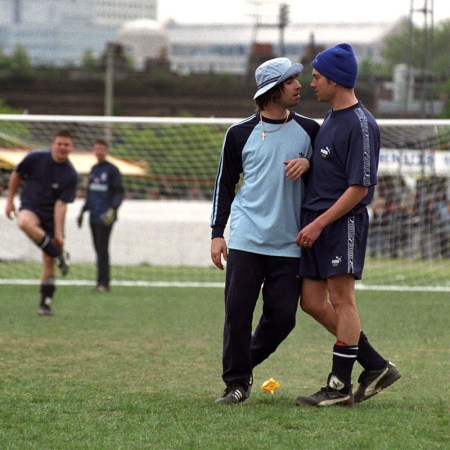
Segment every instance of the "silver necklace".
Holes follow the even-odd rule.
[[[289,117],[289,113],[288,112],[284,122],[279,126],[275,129],[267,131],[264,130],[264,124],[261,112],[260,114],[260,122],[262,131],[261,133],[262,141],[264,141],[267,134],[275,132],[281,129],[286,123]]]

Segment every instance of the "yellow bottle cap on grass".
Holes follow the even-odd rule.
[[[263,392],[267,393],[274,394],[274,391],[280,387],[280,383],[276,380],[272,378],[269,378],[271,379],[265,381],[262,385],[261,388]]]

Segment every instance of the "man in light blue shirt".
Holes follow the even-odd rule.
[[[299,103],[301,85],[297,78],[304,68],[299,64],[293,64],[288,58],[277,58],[264,62],[256,71],[257,92],[254,97],[257,113],[230,127],[225,135],[214,193],[211,221],[212,232],[211,251],[212,262],[223,270],[223,260],[227,261],[225,293],[225,313],[222,378],[226,386],[224,394],[215,401],[231,405],[245,401],[250,395],[253,368],[270,356],[293,329],[300,291],[300,282],[297,278],[301,251],[294,241],[300,227],[300,215],[303,186],[302,175],[308,170],[313,141],[320,126],[314,121],[288,110]],[[262,315],[252,335],[253,314],[261,289],[264,304]],[[224,230],[230,217],[230,236],[228,247],[224,237]],[[242,183],[236,192],[241,175]]]

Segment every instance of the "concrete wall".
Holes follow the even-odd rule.
[[[159,265],[180,266],[207,266],[212,264],[210,258],[210,232],[209,221],[212,204],[208,201],[156,201],[126,200],[119,211],[119,220],[114,226],[111,242],[111,263],[117,265],[132,265],[144,263]],[[7,220],[5,214],[5,198],[0,198],[1,213],[0,226],[2,241],[0,252],[0,260],[15,260],[40,261],[41,253],[18,228],[15,222]],[[76,218],[83,202],[77,199],[74,204],[69,205],[66,223],[66,248],[70,252],[72,263],[93,263],[95,258],[86,214],[82,229],[77,229]],[[16,209],[19,205],[19,199],[16,197]]]

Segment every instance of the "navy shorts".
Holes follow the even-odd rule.
[[[32,212],[39,218],[41,227],[46,233],[49,237],[54,238],[54,209],[43,209],[28,205],[22,204],[19,210],[28,210]]]
[[[320,235],[311,248],[302,248],[302,256],[300,266],[300,275],[305,278],[320,280],[325,280],[333,276],[352,273],[357,280],[362,278],[368,234],[369,220],[366,208],[362,208],[351,212],[325,227]],[[323,212],[302,211],[302,229],[306,226]]]

